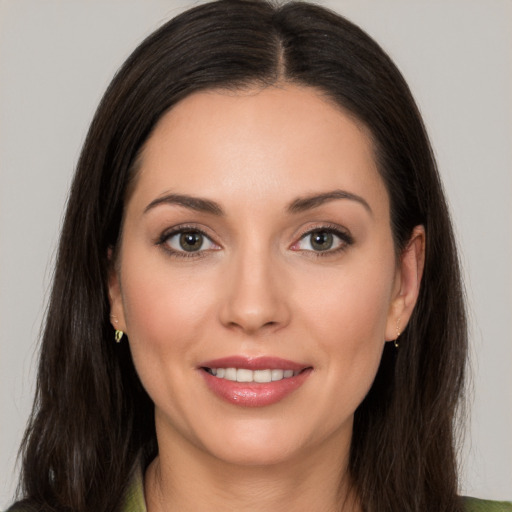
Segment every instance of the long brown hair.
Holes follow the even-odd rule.
[[[135,464],[148,462],[157,452],[152,402],[141,385],[131,359],[128,344],[115,345],[107,294],[108,252],[118,241],[125,197],[136,172],[137,155],[161,116],[187,95],[199,90],[275,84],[278,80],[315,87],[366,125],[372,135],[376,160],[390,197],[393,234],[397,253],[403,249],[416,225],[424,225],[426,232],[426,263],[419,299],[398,351],[387,346],[374,385],[356,412],[349,470],[365,511],[371,512],[419,511],[455,512],[459,510],[454,429],[458,402],[463,388],[467,340],[463,293],[453,233],[433,154],[419,112],[403,77],[383,50],[362,30],[344,18],[316,5],[292,2],[280,6],[259,0],[221,0],[192,8],[159,28],[136,49],[113,79],[95,115],[80,156],[67,207],[42,343],[35,402],[22,447],[23,465],[20,495],[40,510],[115,511]]]

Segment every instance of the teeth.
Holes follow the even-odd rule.
[[[254,382],[259,383],[267,383],[277,381],[297,375],[300,373],[299,371],[276,369],[252,370],[240,368],[210,368],[209,372],[218,378],[223,378],[232,381],[248,383]]]
[[[237,369],[235,368],[226,368],[224,378],[231,381],[236,381],[237,379]]]
[[[254,382],[263,383],[267,383],[272,381],[272,371],[270,370],[257,370],[251,373],[253,373],[253,380]],[[274,379],[277,380],[279,379]]]
[[[236,379],[234,379],[238,382],[253,382],[253,371],[246,369],[240,369],[236,370]],[[228,378],[227,376],[224,378]]]
[[[277,381],[283,379],[284,375],[284,370],[277,369],[273,369],[272,371],[271,369],[271,377],[272,381]]]

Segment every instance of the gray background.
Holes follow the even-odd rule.
[[[512,2],[505,0],[357,0],[320,2],[336,9],[366,29],[390,53],[406,77],[421,108],[435,148],[456,225],[466,277],[471,319],[471,347],[474,375],[470,397],[473,405],[470,424],[462,455],[462,493],[492,498],[512,498],[512,61]],[[16,454],[33,395],[37,340],[51,276],[54,253],[69,181],[92,114],[115,70],[144,36],[192,2],[127,0],[0,0],[0,461],[0,508],[10,503],[16,480]]]

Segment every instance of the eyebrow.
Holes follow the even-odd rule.
[[[224,215],[224,212],[219,204],[210,200],[182,194],[167,194],[154,200],[145,208],[144,213],[162,204],[177,205],[193,210],[201,212],[213,214],[219,216]]]
[[[336,200],[346,199],[358,202],[373,216],[373,212],[367,201],[362,197],[347,191],[339,190],[340,189],[298,198],[291,202],[287,208],[288,212],[294,214],[302,212],[319,207],[325,203]],[[154,200],[146,206],[144,213],[160,205],[164,204],[181,206],[193,210],[219,216],[223,216],[224,212],[221,206],[214,201],[184,194],[167,194]]]
[[[373,212],[370,206],[366,200],[360,196],[344,190],[337,189],[335,190],[299,198],[293,201],[288,207],[288,211],[291,213],[298,213],[321,206],[325,203],[330,201],[344,199],[355,201],[360,204],[373,216]]]

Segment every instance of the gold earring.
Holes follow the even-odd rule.
[[[124,332],[120,330],[116,329],[115,330],[115,339],[116,343],[120,343],[124,334]],[[111,313],[110,317],[116,325],[118,324],[118,320],[116,316],[112,314]]]
[[[394,345],[397,350],[399,346],[399,344],[398,339],[401,334],[400,327],[400,317],[397,321],[396,332],[396,337],[394,341]]]

